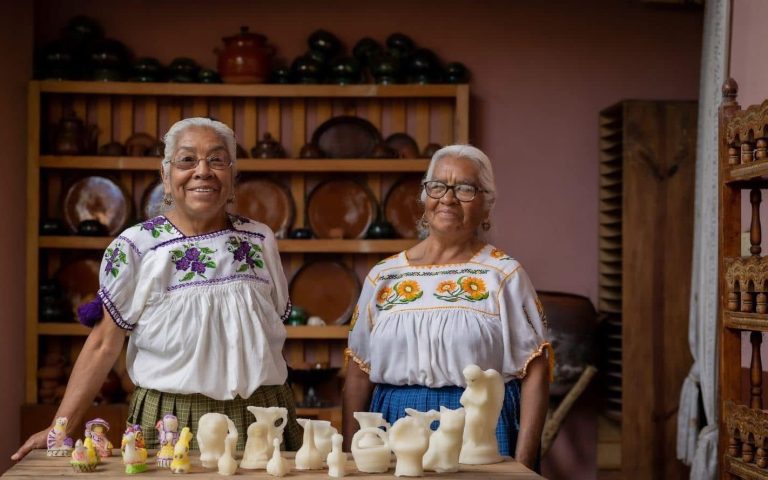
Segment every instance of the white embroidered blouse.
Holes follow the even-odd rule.
[[[131,331],[127,353],[128,372],[135,385],[170,393],[200,393],[218,400],[233,399],[237,395],[247,399],[260,385],[280,385],[286,382],[287,370],[282,351],[286,333],[283,322],[290,310],[287,285],[273,232],[265,225],[242,217],[230,216],[232,228],[197,236],[185,236],[163,215],[127,229],[110,244],[101,263],[99,297],[118,326]]]
[[[465,386],[462,370],[469,364],[476,364],[483,369],[493,368],[501,373],[505,381],[525,376],[528,363],[546,350],[551,363],[555,360],[547,336],[546,318],[533,286],[519,262],[490,245],[486,245],[470,261],[460,264],[438,265],[410,265],[405,251],[376,265],[367,276],[360,299],[353,314],[347,354],[369,375],[372,382],[396,385],[419,385],[434,387],[453,385]]]

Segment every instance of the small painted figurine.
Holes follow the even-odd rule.
[[[100,457],[98,456],[91,438],[86,438],[84,441],[84,445],[87,451],[87,458],[90,463],[96,464],[100,463]]]
[[[160,447],[156,456],[157,466],[166,468],[170,466],[174,456],[174,447],[179,438],[178,425],[178,421],[177,417],[171,414],[165,414],[162,420],[158,421],[155,427],[158,432],[158,436]]]
[[[189,445],[193,435],[188,427],[184,427],[180,433],[178,440],[175,445],[173,459],[170,466],[171,472],[175,474],[184,474],[189,473],[190,469],[189,449]]]
[[[82,440],[78,439],[73,450],[72,451],[70,463],[75,472],[80,473],[93,472],[96,467],[96,463],[95,459],[88,459],[88,452]]]
[[[122,439],[121,446],[122,455],[126,474],[134,474],[144,472],[146,468],[147,451],[144,447],[143,442],[143,435],[139,425],[133,425],[127,429]]]
[[[104,458],[111,456],[113,446],[107,437],[106,433],[109,431],[110,427],[109,423],[105,420],[101,418],[96,418],[86,422],[85,437],[89,438],[93,441],[93,445],[99,457]]]
[[[74,442],[72,438],[66,435],[66,429],[68,420],[67,417],[57,417],[53,427],[49,432],[47,438],[47,456],[69,456],[73,450]]]

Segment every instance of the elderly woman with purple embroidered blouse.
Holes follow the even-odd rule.
[[[504,403],[496,432],[501,454],[514,456],[529,467],[535,465],[544,418],[548,403],[548,375],[553,359],[543,312],[532,284],[519,262],[483,240],[483,233],[490,228],[490,215],[496,192],[490,160],[481,150],[467,145],[452,145],[435,152],[427,171],[421,197],[425,210],[420,226],[428,236],[415,246],[377,264],[367,276],[353,317],[347,353],[350,359],[344,391],[344,439],[348,443],[355,428],[352,412],[369,410],[380,413],[391,423],[405,415],[405,407],[425,411],[443,406],[453,409],[460,407],[459,400],[466,385],[462,372],[469,363],[500,372],[506,382]]]
[[[285,431],[285,448],[296,450],[300,444],[292,393],[286,383],[287,367],[281,352],[286,336],[283,321],[290,309],[286,282],[273,232],[264,224],[229,214],[225,209],[234,197],[236,143],[232,129],[220,122],[204,118],[189,118],[173,124],[165,137],[166,148],[161,170],[167,213],[126,229],[107,249],[102,262],[98,295],[105,320],[96,323],[76,363],[56,416],[67,416],[74,431],[81,423],[86,410],[121,351],[125,337],[128,333],[127,370],[136,387],[130,402],[128,423],[141,425],[149,448],[157,448],[155,425],[167,412],[177,415],[180,427],[189,426],[195,433],[199,416],[211,411],[227,414],[243,434],[252,419],[245,406],[281,406],[289,409],[289,421]],[[31,436],[12,458],[19,459],[33,448],[44,448],[46,431]],[[243,448],[245,435],[241,434],[239,449]]]

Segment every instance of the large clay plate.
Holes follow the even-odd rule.
[[[64,218],[73,234],[77,232],[78,224],[84,220],[94,219],[106,226],[110,235],[116,235],[125,224],[130,214],[130,203],[127,196],[117,184],[108,178],[97,176],[90,176],[81,179],[73,184],[66,193],[63,205]]]
[[[99,286],[99,275],[100,261],[93,259],[81,259],[67,263],[59,269],[55,276],[56,279],[61,286],[71,304],[74,310],[79,306],[94,299]]]
[[[164,190],[163,185],[161,181],[157,181],[156,183],[150,184],[144,192],[142,199],[141,210],[144,219],[154,218],[162,213]]]
[[[363,238],[375,217],[376,209],[373,196],[366,187],[350,179],[336,179],[326,181],[317,186],[312,192],[307,203],[307,217],[310,227],[317,238],[344,238],[348,239]]]
[[[398,152],[399,158],[419,158],[420,156],[418,145],[414,139],[409,135],[405,133],[394,133],[387,137],[384,142],[387,146]]]
[[[292,278],[289,289],[292,303],[305,309],[308,314],[319,316],[328,324],[342,324],[348,322],[357,301],[360,290],[360,284],[355,272],[338,262],[322,260],[309,263],[303,266]]]
[[[235,204],[235,213],[262,222],[270,227],[278,238],[284,238],[293,224],[295,213],[295,206],[291,194],[283,185],[267,178],[244,178],[236,185]]]
[[[390,189],[385,200],[384,207],[384,215],[386,219],[394,228],[398,235],[404,238],[416,238],[418,234],[417,227],[417,223],[423,214],[423,205],[419,202],[419,197],[421,193],[421,177],[417,175],[410,175],[402,178]]]
[[[352,116],[340,116],[329,119],[319,126],[314,132],[312,142],[320,148],[328,158],[366,158],[370,157],[374,149],[382,140],[381,136],[377,128],[367,120]]]

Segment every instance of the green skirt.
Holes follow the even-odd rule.
[[[199,418],[206,413],[213,412],[227,415],[234,423],[238,431],[237,449],[243,451],[247,437],[247,427],[256,420],[246,407],[250,406],[266,407],[275,406],[288,408],[288,422],[283,434],[282,450],[295,451],[300,448],[302,441],[302,430],[296,421],[295,407],[292,391],[288,385],[260,386],[247,400],[239,396],[232,400],[216,400],[200,394],[175,394],[139,387],[132,393],[127,422],[128,426],[136,424],[141,426],[145,441],[146,448],[153,449],[159,448],[158,433],[154,426],[165,414],[172,413],[178,418],[179,430],[188,426],[193,434],[192,449],[198,449],[196,437]]]

